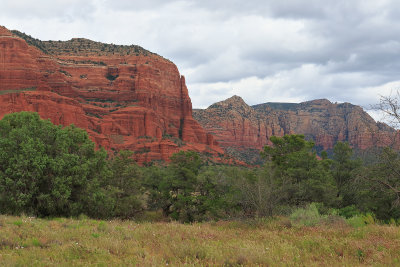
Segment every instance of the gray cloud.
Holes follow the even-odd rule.
[[[15,0],[17,1],[2,1],[1,5],[0,14],[3,17],[12,17],[26,20],[27,19],[39,18],[43,20],[56,18],[56,19],[67,22],[71,22],[77,18],[81,18],[85,19],[89,18],[96,9],[96,5],[90,0],[86,1],[72,0],[60,0],[54,1],[50,0],[22,1]]]
[[[104,7],[110,10],[124,10],[122,11],[131,10],[154,10],[156,6],[158,8],[159,8],[172,2],[176,2],[176,1],[154,0],[139,1],[137,0],[121,0],[117,1],[113,0],[105,0],[101,2],[103,3]]]
[[[284,1],[262,0],[221,0],[217,1],[207,0],[150,0],[146,1],[132,0],[62,0],[58,1],[42,0],[35,1],[19,0],[2,3],[0,24],[13,29],[18,29],[41,39],[69,39],[73,37],[85,37],[100,41],[122,44],[137,44],[174,61],[186,77],[194,107],[204,107],[237,93],[251,104],[269,101],[301,101],[316,98],[329,98],[335,101],[346,101],[364,105],[378,101],[380,94],[387,92],[390,86],[397,85],[400,66],[400,2],[393,0],[378,1],[349,0],[288,0]]]

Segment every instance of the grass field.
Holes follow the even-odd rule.
[[[47,220],[25,217],[0,216],[0,266],[7,266],[167,266],[238,266],[242,265],[253,266],[400,266],[400,228],[396,226],[371,225],[355,228],[342,221],[322,224],[314,227],[294,226],[285,218],[271,220],[218,222],[188,224],[170,223],[137,223],[130,221],[100,221],[88,219],[70,219],[60,218]]]

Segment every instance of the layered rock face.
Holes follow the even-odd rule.
[[[306,138],[314,140],[316,145],[325,150],[332,149],[337,141],[348,141],[353,148],[362,149],[391,144],[395,130],[382,123],[377,123],[360,107],[347,103],[335,104],[325,99],[309,101],[297,104],[291,103],[268,103],[252,106],[247,105],[240,97],[234,96],[224,101],[216,103],[204,110],[194,110],[194,118],[209,132],[213,134],[222,147],[228,151],[247,151],[250,147],[258,151],[270,143],[270,136],[282,136],[286,134],[304,134]]]
[[[194,118],[209,132],[215,136],[221,147],[251,148],[262,149],[269,141],[269,137],[275,135],[281,136],[285,133],[279,122],[278,118],[274,116],[265,116],[260,112],[249,106],[238,96],[234,96],[226,100],[216,103],[204,110],[194,110]]]
[[[154,160],[167,160],[171,154],[183,149],[216,154],[223,152],[211,135],[206,133],[199,123],[192,118],[192,107],[184,77],[180,75],[176,66],[171,62],[138,46],[124,46],[110,45],[83,39],[73,39],[69,41],[40,41],[24,34],[15,31],[11,32],[0,26],[0,119],[7,113],[22,111],[34,111],[39,113],[42,118],[49,119],[56,124],[68,125],[73,124],[86,130],[95,142],[109,150],[129,149],[135,151],[135,156],[140,162]]]

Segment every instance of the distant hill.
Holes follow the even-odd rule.
[[[212,134],[222,147],[229,153],[249,162],[258,162],[257,154],[265,145],[270,144],[269,138],[274,135],[279,136],[286,134],[304,134],[306,138],[315,142],[318,150],[331,150],[337,141],[346,141],[358,151],[390,144],[395,130],[383,123],[375,122],[373,118],[359,106],[348,103],[333,103],[326,99],[321,99],[298,103],[267,103],[249,106],[238,96],[234,96],[223,101],[214,104],[203,110],[194,110],[193,116],[208,132]]]

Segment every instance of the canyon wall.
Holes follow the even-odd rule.
[[[68,125],[73,124],[88,131],[91,138],[99,145],[110,151],[125,149],[134,150],[136,159],[140,162],[155,160],[167,160],[174,153],[180,150],[193,150],[217,155],[223,152],[211,134],[207,133],[192,116],[192,106],[184,78],[172,62],[146,50],[138,46],[123,46],[101,43],[81,38],[76,38],[69,41],[40,41],[17,31],[10,31],[0,26],[0,119],[7,113],[22,111],[37,111],[43,119],[49,119],[56,124]]]
[[[216,103],[203,110],[194,110],[193,116],[209,133],[213,134],[215,138],[226,151],[234,155],[237,151],[247,153],[251,148],[256,154],[266,145],[271,145],[269,140],[271,136],[282,136],[286,134],[304,134],[308,140],[313,140],[319,149],[331,150],[337,141],[347,141],[354,148],[362,150],[385,145],[391,145],[394,141],[395,130],[385,124],[375,122],[373,118],[360,107],[349,103],[335,104],[325,99],[316,100],[300,103],[268,103],[251,106],[247,105],[240,97],[234,96],[226,100]]]

